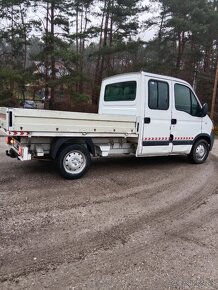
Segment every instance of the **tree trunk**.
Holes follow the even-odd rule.
[[[112,0],[111,3],[111,11],[110,15],[109,34],[109,48],[112,49],[113,43],[113,12],[114,4],[114,0]],[[109,76],[111,69],[112,71],[111,56],[111,52],[109,52],[107,56],[107,72]]]
[[[213,44],[211,42],[211,44],[207,46],[205,53],[204,60],[204,64],[203,69],[205,73],[209,73],[211,64],[212,47]]]
[[[24,41],[23,54],[23,68],[26,69],[27,55],[27,40],[26,25],[24,18],[25,16],[23,14],[22,7],[20,3],[20,12],[22,27],[22,36]]]
[[[93,105],[97,105],[98,103],[99,83],[99,72],[101,57],[100,52],[97,57],[96,62],[95,74],[93,87],[92,90],[92,103]],[[100,29],[100,34],[99,49],[99,53],[101,49],[102,48],[103,38],[103,29],[105,18],[107,4],[107,0],[105,0],[104,3],[103,11],[102,16],[101,24]]]
[[[55,61],[55,57],[54,52],[55,54],[54,39],[54,24],[55,14],[54,16],[55,10],[55,6],[54,2],[51,3],[51,7],[50,14],[51,14],[50,19],[50,23],[51,27],[50,32],[50,45],[51,63],[51,78],[52,82],[51,87],[51,93],[50,106],[51,110],[54,106],[55,98],[55,86],[56,74]]]
[[[84,70],[84,60],[85,44],[85,39],[83,35],[83,39],[81,41],[81,46],[80,65],[80,69],[81,77],[83,78]],[[82,29],[81,33],[84,34],[86,32],[88,23],[88,10],[86,7],[84,17],[85,20],[84,27],[82,27]],[[84,83],[82,78],[81,80],[80,78],[79,87],[79,93],[82,94],[84,90]]]
[[[216,98],[217,92],[218,76],[218,61],[217,63],[215,77],[213,92],[211,107],[211,112],[210,116],[212,120],[214,120],[215,114],[215,110]]]
[[[164,5],[163,10],[161,17],[161,21],[158,34],[158,63],[161,63],[162,58],[161,57],[161,47],[162,39],[163,31],[163,27],[165,16],[165,7]]]
[[[109,0],[107,6],[105,21],[104,25],[103,42],[102,47],[105,48],[107,47],[108,34],[109,26],[110,8],[111,6],[111,0]],[[101,59],[101,63],[100,66],[98,80],[100,84],[101,81],[103,76],[103,72],[105,63],[105,57],[104,52]]]
[[[181,69],[182,59],[182,57],[184,52],[185,46],[185,33],[184,31],[180,33],[178,33],[178,50],[177,54],[176,69],[176,70],[178,74]]]
[[[49,48],[48,40],[49,34],[48,32],[49,28],[49,4],[47,0],[46,9],[46,16],[45,33],[45,49],[46,53],[45,58],[45,109],[46,109],[50,108],[48,107],[49,103],[48,104],[49,90],[48,84],[49,78],[48,72],[49,68],[49,62],[48,58]]]

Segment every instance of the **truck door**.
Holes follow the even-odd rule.
[[[171,153],[172,149],[172,144],[170,141],[171,117],[171,107],[170,88],[171,82],[169,81],[157,79],[152,77],[153,78],[146,78],[145,84],[146,84],[145,90],[146,90],[145,102],[144,117],[144,124],[142,140],[142,155],[167,155]]]
[[[174,93],[172,113],[172,126],[171,130],[173,146],[172,152],[175,153],[186,153],[186,154],[190,153],[193,143],[194,138],[201,133],[202,123],[202,118],[200,117],[200,113],[201,107],[199,102],[192,89],[185,85],[179,83],[173,82],[173,89]]]

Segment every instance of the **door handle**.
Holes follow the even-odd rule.
[[[172,125],[176,125],[177,123],[177,119],[171,119],[171,123]]]
[[[145,119],[144,117],[144,122],[145,124],[149,124],[151,121],[152,120],[148,117],[146,117]]]

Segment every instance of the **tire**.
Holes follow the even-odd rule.
[[[85,146],[77,144],[73,144],[75,145],[69,145],[63,148],[63,149],[60,153],[57,158],[57,166],[60,173],[63,178],[67,179],[77,179],[81,177],[86,173],[89,168],[91,163],[91,159],[89,151],[87,150]]]
[[[190,161],[193,163],[197,164],[201,164],[205,162],[208,156],[209,152],[209,145],[207,141],[203,139],[199,139],[193,146],[191,152],[188,156]]]

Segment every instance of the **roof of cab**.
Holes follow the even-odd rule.
[[[190,86],[191,85],[187,82],[181,79],[169,76],[157,74],[155,74],[147,72],[142,71],[140,72],[134,72],[119,74],[105,78],[104,80],[103,78],[103,81],[107,81],[107,80],[120,77],[125,76],[129,76],[142,75],[150,77],[162,79],[172,81],[176,81],[182,83],[183,83]]]

